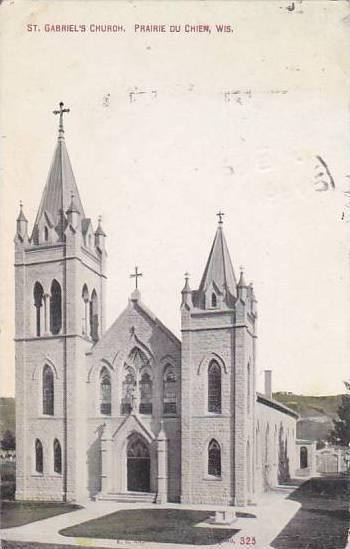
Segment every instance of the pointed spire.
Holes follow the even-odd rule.
[[[73,192],[71,194],[71,201],[67,210],[66,211],[67,214],[72,213],[80,213],[80,212],[75,200],[75,196]]]
[[[221,211],[216,215],[220,216],[217,230],[205,269],[201,281],[198,292],[203,295],[212,285],[216,286],[217,290],[223,294],[223,298],[227,305],[232,306],[232,298],[237,297],[237,283],[223,230],[223,222],[222,218],[223,214]]]
[[[17,221],[23,221],[27,222],[27,219],[24,214],[23,209],[23,203],[21,200],[19,204],[20,206],[20,210],[19,214],[17,218]]]
[[[95,232],[95,245],[102,253],[105,248],[105,241],[106,235],[102,227],[102,216],[98,216],[98,224],[97,228]]]
[[[106,235],[102,227],[102,218],[101,214],[98,218],[98,225],[95,234],[97,236],[101,236],[105,237]]]
[[[59,115],[59,125],[58,140],[42,197],[37,214],[33,229],[33,237],[34,243],[39,244],[39,224],[45,214],[49,218],[56,230],[59,240],[63,240],[63,236],[66,222],[64,214],[69,210],[72,202],[71,195],[74,194],[74,208],[81,214],[81,219],[85,218],[84,210],[81,201],[64,139],[63,114],[70,110],[63,108],[63,103],[60,103],[60,109],[52,112]]]
[[[238,287],[241,288],[246,288],[247,286],[247,284],[244,277],[244,269],[242,265],[240,268],[240,278],[238,283]]]
[[[188,272],[186,272],[184,276],[185,276],[185,284],[183,289],[181,293],[182,293],[182,298],[181,307],[185,307],[190,308],[193,306],[192,297],[192,292],[190,287],[189,280],[190,276]]]
[[[23,204],[21,200],[20,203],[20,209],[19,214],[16,221],[17,221],[16,226],[17,224],[16,230],[17,236],[19,236],[21,241],[27,240],[28,238],[28,223],[27,219],[24,214],[23,209]]]

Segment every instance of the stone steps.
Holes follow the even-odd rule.
[[[127,503],[155,503],[156,497],[156,493],[142,492],[127,492],[125,493],[111,493],[101,494],[96,498],[101,501],[113,501]]]

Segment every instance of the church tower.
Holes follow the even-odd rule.
[[[106,261],[105,236],[100,219],[95,232],[90,219],[85,214],[65,144],[63,118],[68,111],[61,102],[58,110],[53,112],[59,116],[58,139],[49,173],[31,235],[28,232],[28,222],[21,207],[17,222],[15,241],[15,309],[17,464],[16,498],[71,501],[85,497],[87,488],[85,429],[86,354],[103,333],[105,322],[105,268]]]
[[[245,505],[254,498],[253,458],[254,454],[255,391],[256,301],[252,285],[247,285],[242,271],[238,283],[235,275],[223,230],[222,214],[220,212],[218,227],[200,285],[198,290],[192,291],[189,284],[188,275],[182,294],[181,314],[182,336],[182,420],[181,424],[182,446],[181,499],[182,503],[207,503],[229,505]]]

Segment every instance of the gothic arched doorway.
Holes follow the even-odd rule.
[[[148,447],[142,438],[134,434],[130,439],[127,446],[127,491],[146,492],[150,492],[150,456]]]

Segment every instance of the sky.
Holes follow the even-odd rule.
[[[1,65],[3,76],[1,87],[1,235],[1,395],[14,393],[14,293],[13,240],[20,199],[32,227],[55,147],[58,119],[51,113],[62,100],[71,110],[65,117],[66,142],[85,212],[96,223],[100,214],[108,237],[107,325],[125,308],[134,283],[129,276],[137,264],[143,274],[140,284],[142,300],[175,334],[180,335],[180,296],[186,270],[191,274],[191,289],[198,287],[217,227],[217,211],[224,211],[224,230],[237,276],[243,264],[247,281],[253,281],[258,301],[258,390],[263,388],[263,369],[273,369],[273,389],[318,395],[344,392],[343,380],[350,378],[350,297],[349,250],[350,224],[343,221],[344,192],[350,189],[349,130],[350,19],[348,2],[311,0],[292,4],[281,1],[152,2],[18,1],[2,3]],[[86,25],[87,32],[47,32],[44,25]],[[324,169],[318,157],[325,161],[336,186],[321,192]],[[89,32],[90,25],[123,25],[124,32]],[[136,25],[165,25],[168,32],[135,32]],[[211,32],[185,32],[185,25],[209,25]],[[215,31],[215,24],[229,25],[231,32],[221,34]],[[181,25],[180,33],[169,33],[169,25]],[[41,31],[29,32],[27,25],[37,24]]]

